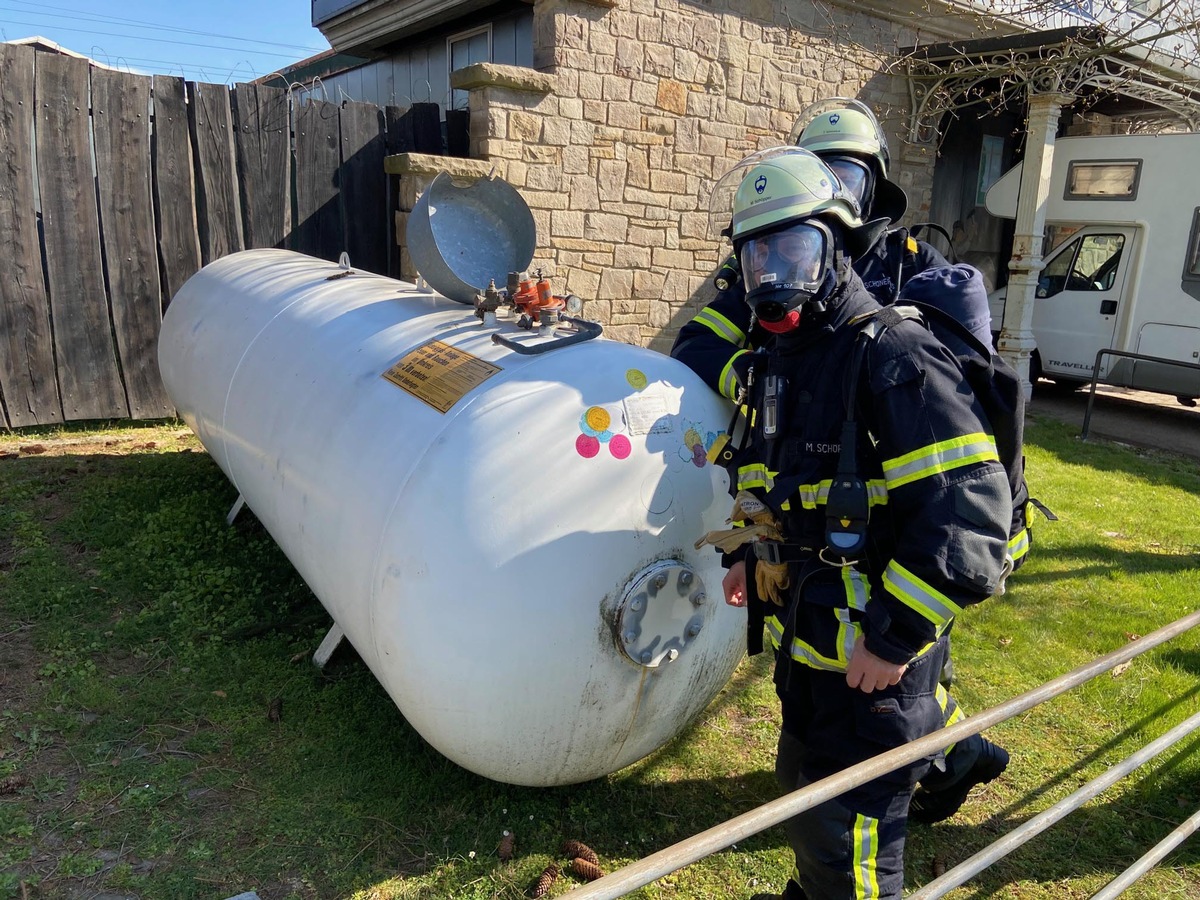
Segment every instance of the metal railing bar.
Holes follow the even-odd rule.
[[[1084,682],[1166,642],[1200,623],[1199,610],[1027,692],[931,734],[850,767],[840,772],[783,796],[617,870],[572,892],[572,900],[615,900],[629,892],[769,828],[903,765],[937,753],[947,746],[1015,716]]]
[[[1089,389],[1089,396],[1086,406],[1081,435],[1081,440],[1086,441],[1088,437],[1097,384],[1101,383],[1110,384],[1114,383],[1101,379],[1099,375],[1101,360],[1105,355],[1137,361],[1143,361],[1191,369],[1200,369],[1200,365],[1172,359],[1152,356],[1108,348],[1103,348],[1096,353]],[[1168,393],[1161,391],[1154,391],[1154,393]]]
[[[1200,728],[1200,711],[1180,724],[1055,804],[908,896],[905,900],[935,900],[961,885],[1089,801],[1152,758]]]
[[[1111,900],[1121,894],[1142,876],[1156,865],[1169,853],[1200,828],[1200,811],[1196,811],[1191,817],[1181,824],[1163,840],[1099,892],[1094,895],[1090,900]]]

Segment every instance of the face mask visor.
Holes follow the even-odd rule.
[[[792,145],[764,149],[750,154],[739,161],[719,179],[710,196],[708,236],[713,240],[718,241],[728,238],[735,195],[744,177],[754,166],[783,157],[796,156],[806,152]]]
[[[848,156],[824,156],[823,161],[838,177],[844,189],[854,196],[863,210],[868,210],[873,193],[873,175],[870,166],[861,160]]]
[[[791,225],[785,228],[746,239],[739,252],[739,259],[746,286],[746,300],[761,322],[780,322],[789,312],[816,296],[825,280],[830,258],[831,235],[819,222],[809,221]]]

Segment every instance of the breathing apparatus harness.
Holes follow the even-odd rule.
[[[843,567],[856,563],[866,551],[869,513],[869,496],[866,484],[858,472],[856,401],[860,374],[869,345],[874,336],[874,324],[869,322],[855,338],[848,385],[847,416],[842,426],[837,470],[827,494],[824,546],[819,548],[777,541],[755,541],[753,550],[757,559],[773,564],[809,560],[815,557],[828,566]],[[725,433],[729,438],[715,445],[709,460],[727,468],[734,468],[748,450],[753,432],[757,429],[765,447],[764,466],[775,469],[781,438],[786,434],[789,385],[786,376],[779,374],[760,374],[768,354],[756,351],[753,356]],[[778,509],[796,486],[784,480],[767,494],[769,504]],[[825,290],[802,305],[806,314],[820,314],[825,311],[830,290]],[[833,270],[828,273],[836,288],[836,271],[850,263],[838,250]]]

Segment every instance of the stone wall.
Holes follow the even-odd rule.
[[[928,213],[934,160],[931,146],[904,142],[909,104],[904,78],[880,73],[884,55],[875,48],[916,43],[915,35],[882,20],[811,3],[717,0],[700,5],[672,0],[537,0],[534,6],[534,70],[481,63],[453,74],[453,86],[469,91],[472,157],[516,187],[534,212],[539,248],[531,268],[543,267],[558,292],[571,291],[586,300],[585,316],[605,324],[608,336],[666,351],[681,325],[715,294],[709,278],[728,249],[708,234],[708,199],[716,180],[747,152],[786,142],[796,116],[809,102],[831,96],[857,96],[872,106],[883,121],[893,153],[893,176],[909,193],[912,219]],[[453,162],[428,160],[395,167],[411,169],[400,207],[406,210],[437,169]]]

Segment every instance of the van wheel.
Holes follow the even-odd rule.
[[[1031,385],[1037,386],[1039,379],[1042,377],[1043,369],[1040,356],[1036,348],[1031,355],[1030,362],[1030,370],[1029,374]]]
[[[1055,394],[1067,394],[1075,392],[1081,384],[1073,380],[1052,378],[1044,375],[1039,354],[1035,349],[1031,357],[1030,366],[1030,380],[1034,390],[1046,395]]]

